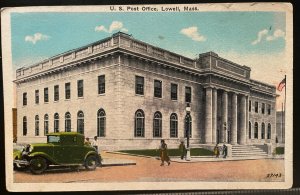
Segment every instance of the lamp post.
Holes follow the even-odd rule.
[[[186,132],[187,142],[187,146],[186,150],[187,150],[186,156],[186,160],[189,161],[191,160],[190,151],[189,143],[190,133],[190,114],[191,108],[189,103],[187,103],[186,110]]]

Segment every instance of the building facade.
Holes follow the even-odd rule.
[[[41,142],[45,141],[45,134],[57,131],[78,131],[89,137],[98,136],[103,146],[118,148],[157,148],[160,139],[165,139],[169,145],[177,145],[186,135],[185,129],[190,125],[190,144],[205,144],[210,145],[218,143],[243,144],[256,144],[275,143],[276,133],[276,87],[254,80],[250,78],[251,69],[246,66],[242,66],[222,58],[213,52],[203,53],[196,59],[191,59],[137,40],[125,33],[116,33],[110,37],[80,48],[66,52],[28,67],[21,68],[16,71],[18,122],[18,143]],[[187,102],[191,107],[190,120],[186,120],[186,110]]]

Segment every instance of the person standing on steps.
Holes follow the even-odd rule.
[[[217,157],[215,158],[219,158],[220,151],[219,150],[218,144],[216,144],[216,146],[214,148],[214,155]]]
[[[168,155],[167,146],[167,145],[164,140],[161,140],[160,151],[161,165],[159,166],[163,166],[165,161],[168,163],[168,167],[170,164],[170,159]]]
[[[226,158],[227,156],[227,147],[224,142],[223,147],[223,158]]]

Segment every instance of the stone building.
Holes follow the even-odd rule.
[[[276,114],[276,130],[277,142],[280,143],[285,143],[285,118],[284,120],[285,114],[283,110],[283,112],[281,111],[277,111]]]
[[[28,67],[21,68],[16,71],[18,122],[18,143],[41,142],[45,141],[45,134],[56,131],[77,131],[83,133],[88,137],[98,136],[102,146],[122,148],[157,148],[160,139],[165,139],[169,145],[177,145],[179,139],[184,139],[187,125],[185,121],[187,103],[191,105],[190,124],[190,144],[204,144],[211,145],[217,143],[241,144],[245,145],[271,143],[275,143],[276,129],[275,86],[269,85],[250,78],[251,69],[245,65],[240,65],[220,57],[214,52],[201,53],[197,59],[191,59],[175,53],[159,48],[135,39],[131,36],[119,32],[107,38],[83,47],[60,54]]]

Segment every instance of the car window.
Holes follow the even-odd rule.
[[[48,136],[48,143],[59,143],[60,141],[60,136]]]

